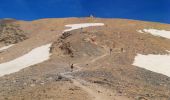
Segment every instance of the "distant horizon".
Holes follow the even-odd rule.
[[[128,20],[141,21],[148,22],[159,23],[166,24],[170,24],[170,23],[168,23],[156,21],[145,20],[135,19],[121,18],[111,18],[97,17],[93,17],[95,18],[108,19],[123,19]],[[51,18],[53,17],[50,18],[42,18],[31,20],[15,19],[16,18],[0,18],[0,20],[9,19],[11,19],[19,21],[33,21],[45,19],[56,19],[58,18],[53,18],[55,17]],[[86,17],[58,17],[59,20],[61,18],[88,18],[88,16]]]
[[[47,0],[49,1],[43,0],[2,0],[0,4],[0,19],[8,18],[12,18],[12,19],[29,21],[48,18],[63,18],[78,17],[78,18],[91,16],[91,14],[98,18],[111,18],[126,19],[144,21],[154,22],[170,24],[170,0],[118,0],[97,0],[99,1],[93,0]]]

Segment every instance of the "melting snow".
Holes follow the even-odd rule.
[[[138,30],[139,33],[145,33],[141,30]]]
[[[65,27],[70,27],[70,29],[67,29],[63,31],[65,32],[71,31],[77,29],[84,28],[92,26],[103,26],[105,24],[101,23],[81,23],[79,24],[73,24],[65,25]]]
[[[5,50],[15,45],[13,44],[6,46],[0,48],[0,52]]]
[[[144,29],[142,30],[138,30],[138,32],[142,33],[146,33],[144,32],[148,33],[152,34],[152,35],[166,38],[170,39],[170,31],[163,30],[153,29]]]
[[[49,54],[51,44],[48,44],[40,47],[38,47],[34,49],[28,53],[22,56],[11,61],[0,64],[0,76],[1,76],[12,73],[16,72],[26,67],[36,64],[40,63],[49,59],[50,53]]]
[[[170,77],[170,55],[155,55],[151,54],[147,55],[138,54],[135,58],[135,60],[133,64],[133,65],[144,68],[151,71],[159,73],[166,75]]]
[[[151,71],[159,73],[166,75],[170,77],[170,55],[155,55],[151,54],[147,55],[138,54],[135,58],[135,60],[133,64],[133,65],[144,68]],[[163,30],[153,29],[144,29],[142,30],[138,30],[139,33],[149,33],[155,36],[163,37],[169,39],[170,39],[170,31]],[[169,52],[168,50],[167,52]]]

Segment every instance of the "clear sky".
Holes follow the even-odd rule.
[[[72,17],[86,17],[90,15],[91,14],[97,17],[112,18],[122,18],[133,19],[151,21],[161,22],[166,23],[170,23],[170,0],[0,0],[0,18],[13,18],[21,20],[34,20],[42,18],[51,18]]]

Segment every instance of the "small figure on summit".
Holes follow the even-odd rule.
[[[94,17],[91,13],[90,18],[94,18]]]

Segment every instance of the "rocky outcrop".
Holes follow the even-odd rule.
[[[7,24],[1,23],[0,26],[0,42],[4,43],[5,44],[14,44],[22,41],[26,39],[27,39],[26,33],[22,30],[20,29],[18,25],[12,24]]]

